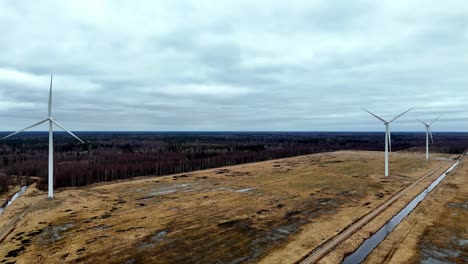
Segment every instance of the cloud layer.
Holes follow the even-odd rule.
[[[54,72],[54,116],[70,129],[77,130],[242,130],[359,131],[384,129],[377,120],[360,109],[365,107],[388,119],[412,106],[417,108],[394,125],[394,130],[415,131],[424,129],[414,119],[428,120],[443,115],[434,131],[468,131],[468,54],[468,2],[449,0],[435,3],[424,1],[364,1],[360,0],[338,1],[236,1],[40,1],[0,1],[0,110],[1,130],[16,130],[46,116],[49,74]]]

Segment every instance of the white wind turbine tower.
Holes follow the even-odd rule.
[[[419,122],[423,124],[426,128],[426,160],[429,160],[429,135],[433,144],[434,143],[432,133],[431,125],[437,121],[440,117],[440,116],[435,119],[429,124],[426,123],[418,119]]]
[[[363,108],[363,110],[367,112],[383,122],[386,128],[385,135],[385,176],[389,176],[388,162],[389,160],[389,148],[391,153],[391,134],[389,126],[390,124],[391,123],[400,117],[408,112],[414,108],[411,108],[408,110],[395,117],[391,120],[387,121],[367,110]]]
[[[83,141],[70,131],[65,128],[54,119],[51,117],[52,111],[52,84],[53,76],[51,73],[50,86],[49,98],[48,107],[48,116],[47,118],[32,125],[16,132],[9,135],[3,138],[5,139],[24,131],[42,124],[49,121],[49,147],[48,168],[48,197],[53,199],[53,124],[54,124],[62,129],[67,132],[81,142],[84,143]]]

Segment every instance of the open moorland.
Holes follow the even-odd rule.
[[[436,169],[449,165],[449,159],[456,156],[438,153],[431,161],[426,162],[422,153],[403,152],[391,154],[391,177],[383,177],[383,153],[370,151],[341,151],[295,157],[158,177],[146,177],[110,183],[95,184],[90,186],[62,188],[57,192],[55,200],[47,200],[45,193],[33,185],[0,216],[0,255],[4,262],[29,263],[56,263],[69,262],[92,263],[148,263],[239,263],[243,262],[292,263],[300,260],[314,249],[418,179]],[[390,217],[390,212],[381,217]]]

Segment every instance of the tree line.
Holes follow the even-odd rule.
[[[54,187],[83,186],[100,182],[150,175],[159,176],[219,167],[322,152],[341,150],[371,150],[382,151],[384,143],[379,133],[223,133],[168,133],[164,134],[152,133],[143,134],[105,133],[91,133],[80,136],[86,140],[87,144],[79,144],[63,136],[58,136],[55,144]],[[32,176],[39,177],[39,188],[47,189],[47,165],[48,151],[47,138],[39,136],[26,138],[17,138],[8,142],[3,142],[0,146],[0,170],[4,175],[0,177],[0,192],[8,188],[10,176]],[[461,153],[468,145],[468,139],[465,135],[451,134],[438,137],[438,151],[449,153]],[[395,133],[392,146],[394,151],[419,146],[425,142],[420,134],[414,133],[399,134]]]

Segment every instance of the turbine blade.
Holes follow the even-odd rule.
[[[53,78],[53,74],[51,74],[50,83],[49,101],[48,104],[48,114],[49,118],[51,117],[52,109],[52,86]]]
[[[432,132],[432,130],[429,126],[429,134],[433,145],[434,142]]]
[[[73,133],[65,128],[55,120],[53,119],[51,119],[52,122],[59,127],[70,134],[70,135],[74,137],[82,143],[86,143],[83,141],[79,138]]]
[[[387,121],[386,121],[380,117],[367,110],[363,108],[362,109],[375,117],[385,123],[387,123]]]
[[[19,133],[34,127],[39,125],[49,120],[50,119],[45,119],[32,125],[20,130],[9,135],[3,138],[4,139],[8,138]]]
[[[431,125],[437,121],[441,116],[438,116],[437,118],[432,121],[429,125]]]
[[[428,124],[418,119],[416,120],[418,121],[424,125],[426,126],[430,126]]]
[[[413,109],[415,108],[410,108],[410,109],[404,112],[399,115],[398,115],[392,119],[389,123],[393,122],[394,121],[402,116]]]

